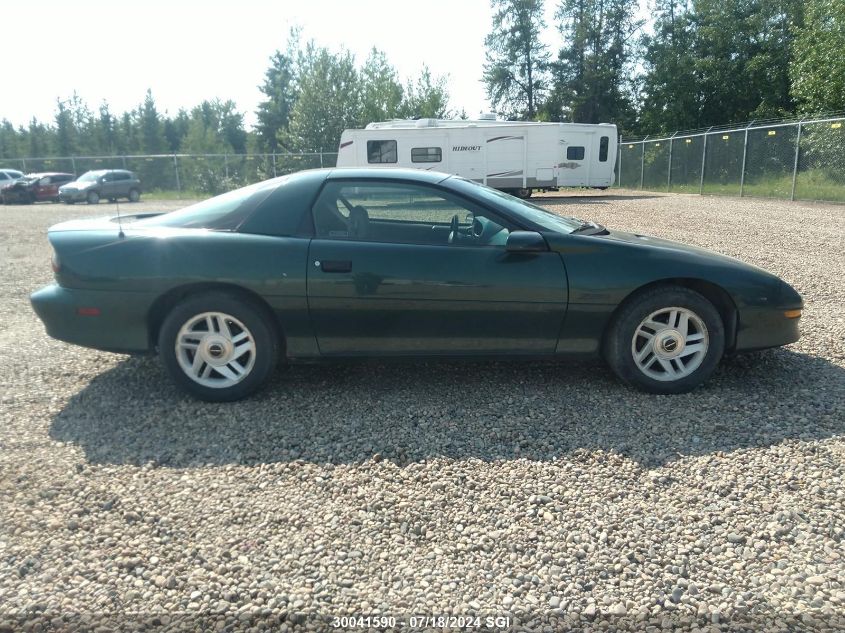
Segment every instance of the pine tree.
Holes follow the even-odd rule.
[[[278,135],[287,130],[291,114],[299,92],[298,83],[299,63],[301,55],[299,41],[299,29],[293,28],[290,33],[285,52],[277,50],[270,58],[270,67],[266,70],[264,83],[259,88],[266,97],[258,106],[256,113],[256,132],[260,148],[273,153],[279,149]]]
[[[545,25],[543,18],[543,0],[492,0],[494,30],[484,40],[487,49],[483,77],[488,97],[496,110],[506,118],[527,119],[535,118],[546,89],[550,53],[540,39],[540,34]]]
[[[395,69],[389,63],[384,53],[374,47],[360,71],[361,97],[361,110],[358,122],[362,127],[372,122],[394,119],[401,115],[402,101],[404,92]]]

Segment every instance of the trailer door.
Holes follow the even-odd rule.
[[[512,134],[497,132],[491,132],[486,135],[485,142],[485,173],[484,184],[497,189],[505,190],[525,187],[526,179],[525,169],[526,149],[524,133]]]
[[[592,144],[592,133],[574,132],[565,131],[562,135],[560,150],[559,177],[558,182],[559,186],[590,186],[590,163],[593,159]]]

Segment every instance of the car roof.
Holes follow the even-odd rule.
[[[59,176],[69,176],[74,177],[74,175],[70,173],[64,172],[34,172],[25,175],[31,177]]]
[[[349,168],[334,168],[329,171],[327,180],[345,179],[350,178],[359,179],[390,180],[408,180],[433,184],[439,183],[451,177],[452,175],[440,172],[405,168],[362,168],[353,167]]]

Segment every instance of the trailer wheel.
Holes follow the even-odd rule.
[[[532,193],[532,188],[520,188],[515,190],[514,191],[514,195],[521,199],[526,199],[531,197]]]

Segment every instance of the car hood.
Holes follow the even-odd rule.
[[[732,257],[703,248],[675,241],[644,234],[609,229],[603,234],[578,236],[565,236],[580,238],[579,243],[585,246],[591,242],[599,242],[613,249],[622,250],[643,251],[643,255],[656,255],[662,258],[698,263],[719,264],[756,272],[769,276],[774,276],[766,270]],[[553,237],[548,241],[553,250],[566,250],[566,245],[572,243],[565,239],[557,239]]]
[[[93,181],[83,182],[78,181],[74,181],[63,185],[59,188],[64,189],[72,189],[79,190],[87,188],[96,184],[97,183]]]

